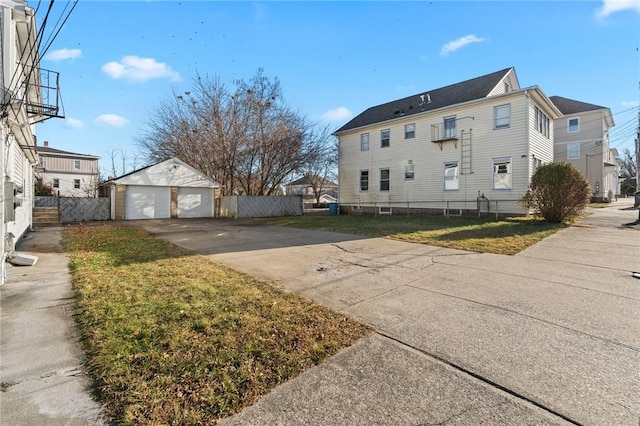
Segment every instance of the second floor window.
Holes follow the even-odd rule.
[[[414,138],[415,138],[415,123],[411,123],[413,124],[408,124],[404,126],[405,135],[405,139]]]
[[[368,151],[369,149],[369,134],[367,133],[363,134],[361,134],[361,151]]]
[[[390,129],[386,129],[381,131],[381,146],[382,148],[391,146],[390,145]]]
[[[568,122],[567,127],[568,127],[567,131],[571,133],[572,132],[579,132],[580,128],[580,121],[578,117],[574,118],[572,118],[568,119]]]
[[[454,117],[448,117],[444,118],[444,138],[446,139],[455,138],[456,136],[456,118]]]
[[[80,170],[80,160],[74,160],[73,162],[73,166],[74,170]]]
[[[510,104],[494,107],[494,128],[497,129],[502,128],[506,128],[510,127]]]

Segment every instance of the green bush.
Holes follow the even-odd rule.
[[[34,195],[37,196],[52,196],[54,195],[54,191],[52,187],[42,183],[38,182],[37,181],[34,185]]]
[[[562,223],[578,217],[584,210],[590,200],[591,190],[589,183],[581,173],[572,164],[565,162],[554,162],[539,167],[532,177],[529,189],[521,201],[528,208],[548,222],[555,223]]]

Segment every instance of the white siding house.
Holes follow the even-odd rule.
[[[619,170],[616,159],[618,155],[617,150],[609,148],[609,131],[615,124],[609,108],[557,96],[551,96],[551,100],[564,115],[555,121],[555,160],[569,162],[582,172],[591,185],[592,201],[611,201],[619,192]]]
[[[3,145],[0,156],[0,167],[4,173],[0,181],[0,234],[4,240],[12,244],[16,244],[32,224],[33,176],[33,168],[37,163],[35,129],[37,123],[49,118],[58,116],[57,74],[39,68],[39,58],[35,12],[24,0],[0,0],[0,79],[2,102],[0,114],[0,135]],[[54,77],[44,96],[41,78],[44,73]],[[7,252],[7,246],[3,242],[0,246],[3,267]],[[1,280],[5,278],[4,269]]]
[[[527,213],[518,202],[527,189],[536,166],[553,161],[553,120],[562,115],[538,86],[520,88],[514,67],[367,109],[335,132],[339,140],[339,188],[341,211],[360,210],[372,213],[403,214],[416,210],[457,212],[477,210],[479,196],[485,195],[481,202],[482,208],[503,213]]]
[[[37,147],[40,167],[37,170],[36,177],[39,182],[49,187],[57,194],[64,197],[94,197],[98,196],[99,174],[98,162],[101,157],[71,152],[50,148],[46,140],[43,147]]]

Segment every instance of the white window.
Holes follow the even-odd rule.
[[[507,128],[510,126],[510,104],[506,104],[508,105],[503,105],[494,107],[494,129]]]
[[[451,162],[445,163],[444,168],[444,190],[459,190],[459,170],[458,161]]]
[[[572,118],[568,119],[567,126],[567,130],[569,133],[578,132],[580,131],[580,121],[579,117],[575,117],[577,118]]]
[[[75,170],[80,170],[80,160],[74,160],[74,167],[73,165],[74,169]]]
[[[74,189],[80,189],[80,179],[74,179]]]
[[[367,170],[361,170],[360,173],[360,192],[364,192],[368,191],[369,185],[369,171]]]
[[[415,123],[411,123],[413,124],[408,124],[404,126],[405,138],[405,139],[414,138],[415,138]]]
[[[550,139],[550,121],[547,115],[542,112],[538,107],[535,107],[535,127],[537,131],[546,137]]]
[[[390,145],[390,129],[384,129],[386,130],[381,130],[381,146],[382,148],[391,146]]]
[[[404,166],[404,170],[405,180],[414,180],[414,165],[412,164],[408,164]]]
[[[571,143],[567,145],[567,159],[569,160],[573,160],[580,159],[580,143]]]
[[[369,149],[369,134],[367,133],[363,133],[365,134],[361,134],[361,151],[368,151]]]
[[[494,158],[493,161],[493,189],[511,189],[512,185],[512,169],[511,158]]]
[[[534,156],[533,155],[532,162],[532,167],[533,167],[532,171],[534,174],[536,170],[541,166],[542,166],[542,160]]]
[[[454,116],[452,117],[445,117],[444,120],[444,137],[445,139],[454,138],[456,137],[456,117]]]
[[[53,180],[52,178],[52,187],[55,188],[59,188],[59,180],[58,178],[54,178]]]
[[[389,191],[390,185],[390,178],[389,169],[380,169],[380,191]]]

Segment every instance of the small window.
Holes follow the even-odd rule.
[[[390,145],[390,129],[384,129],[386,130],[381,130],[381,146],[382,148],[389,147]]]
[[[74,160],[74,170],[80,170],[80,160]]]
[[[408,164],[404,166],[404,170],[405,180],[414,180],[414,165],[412,164]]]
[[[379,214],[387,215],[391,215],[392,213],[392,208],[390,207],[379,207]]]
[[[369,187],[369,171],[367,170],[364,170],[360,171],[360,192],[364,192],[368,191]]]
[[[446,139],[455,138],[456,136],[456,118],[455,116],[453,117],[448,117],[444,118],[444,138]]]
[[[580,159],[580,143],[571,143],[567,145],[567,159],[569,160],[573,160]]]
[[[361,134],[361,151],[368,151],[369,149],[369,134],[367,133],[363,134]]]
[[[389,191],[390,185],[390,176],[389,169],[381,169],[380,172],[380,191]]]
[[[579,117],[575,117],[577,118],[572,118],[568,119],[568,132],[572,133],[573,132],[579,132],[580,130],[580,122]]]
[[[493,160],[493,174],[494,180],[493,189],[511,189],[512,185],[512,181],[511,158],[498,158]]]
[[[510,104],[494,107],[494,129],[504,128],[508,128],[510,125]]]
[[[405,139],[414,138],[415,138],[415,123],[411,123],[413,124],[408,124],[404,126],[405,138]]]
[[[459,171],[458,162],[456,161],[452,162],[445,163],[444,168],[444,190],[459,190]]]
[[[74,179],[74,189],[80,189],[80,179]]]
[[[54,178],[53,180],[52,178],[52,187],[55,188],[59,188],[59,180],[58,178]]]

